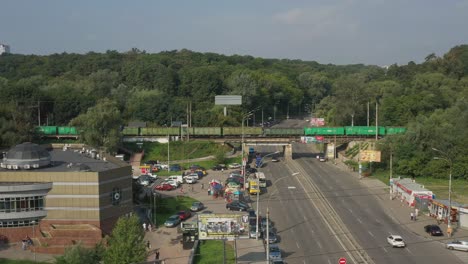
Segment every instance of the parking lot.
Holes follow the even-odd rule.
[[[145,236],[145,241],[150,241],[151,247],[151,253],[147,261],[155,261],[155,250],[158,250],[160,254],[159,259],[164,261],[164,263],[184,264],[188,263],[192,251],[183,249],[181,242],[183,234],[178,232],[178,228],[167,228],[160,225],[157,229],[151,232],[147,232]],[[204,203],[206,207],[203,211],[210,211],[214,213],[230,213],[226,208],[226,203],[223,197],[214,198],[214,196],[208,195],[207,188],[209,183],[213,180],[217,180],[224,183],[227,178],[231,170],[219,171],[215,171],[209,170],[207,175],[200,180],[195,184],[183,184],[180,188],[169,191],[157,191],[165,196],[169,196],[186,195]],[[243,239],[233,242],[229,242],[236,248],[237,260],[238,263],[247,263],[264,262],[265,258],[265,251],[262,240],[248,239]],[[157,179],[149,188],[161,183],[162,179]],[[192,215],[191,220],[197,215]]]

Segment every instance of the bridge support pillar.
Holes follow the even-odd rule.
[[[284,156],[285,160],[292,160],[292,144],[288,144],[284,146]]]

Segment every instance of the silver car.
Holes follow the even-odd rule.
[[[452,250],[456,250],[467,251],[468,253],[468,241],[459,241],[455,240],[455,241],[450,242],[446,244],[446,248]]]

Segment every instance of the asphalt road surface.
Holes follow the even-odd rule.
[[[283,257],[288,263],[337,263],[341,257],[346,258],[348,263],[460,263],[459,259],[439,243],[429,240],[414,234],[396,221],[386,210],[383,202],[367,188],[363,186],[357,178],[344,171],[338,169],[330,162],[319,162],[311,151],[310,145],[296,144],[293,147],[293,161],[273,163],[267,157],[262,169],[271,180],[266,192],[260,196],[259,210],[262,215],[266,215],[266,207],[270,209],[270,217],[274,223],[279,236]],[[386,237],[391,234],[402,235],[408,246],[404,248],[392,248],[386,241]],[[280,147],[261,147],[261,153],[269,153],[277,151]]]

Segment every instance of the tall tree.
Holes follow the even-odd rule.
[[[141,227],[138,217],[134,215],[127,217],[120,217],[109,238],[108,243],[108,247],[104,256],[104,263],[120,264],[137,263],[145,262],[147,256],[146,247],[144,243],[144,231]]]
[[[89,108],[87,112],[73,119],[70,124],[79,127],[80,135],[83,138],[84,142],[92,146],[99,147],[105,147],[110,152],[114,152],[116,149],[120,141],[120,126],[122,123],[121,115],[116,103],[107,99],[98,102],[96,106]]]

